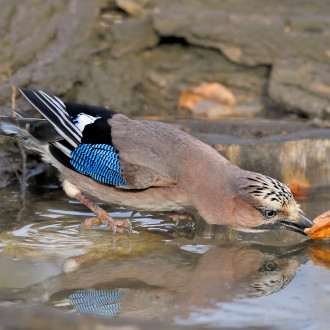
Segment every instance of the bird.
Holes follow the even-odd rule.
[[[223,225],[249,230],[265,230],[283,228],[304,234],[304,229],[312,226],[313,222],[303,213],[288,186],[271,177],[239,168],[224,157],[213,148],[170,124],[156,121],[130,119],[125,115],[103,107],[65,102],[58,97],[42,90],[19,88],[20,92],[44,118],[34,118],[14,109],[17,116],[0,116],[0,134],[6,136],[22,140],[25,146],[40,153],[43,160],[58,169],[65,193],[70,197],[78,200],[85,205],[95,214],[94,218],[87,219],[82,223],[86,227],[101,223],[110,227],[114,232],[128,226],[128,220],[114,219],[99,205],[95,201],[123,206],[133,211],[168,212],[197,212],[208,224]]]

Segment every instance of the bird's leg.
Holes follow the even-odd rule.
[[[130,231],[131,225],[129,219],[122,220],[118,220],[114,219],[110,216],[109,216],[107,212],[99,206],[91,201],[86,197],[80,193],[76,193],[73,197],[77,199],[91,210],[96,216],[95,218],[89,218],[85,220],[82,224],[84,227],[88,228],[95,224],[99,224],[102,223],[108,226],[112,229],[114,233],[118,230],[119,232],[123,232],[123,228],[128,228]]]

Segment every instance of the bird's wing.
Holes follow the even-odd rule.
[[[180,164],[176,163],[175,150],[179,149],[180,141],[177,137],[179,131],[169,125],[158,122],[150,121],[142,121],[132,120],[122,114],[118,114],[109,119],[111,127],[113,144],[119,151],[120,159],[120,163],[124,171],[125,178],[129,185],[137,189],[141,189],[153,186],[168,186],[178,183],[178,171]]]
[[[152,186],[176,184],[176,175],[166,164],[168,142],[164,144],[165,153],[160,150],[161,143],[165,141],[164,137],[156,143],[157,135],[157,128],[147,123],[131,120],[126,117],[104,108],[63,102],[58,98],[46,92],[38,90],[19,89],[29,101],[52,125],[62,138],[62,140],[50,143],[50,151],[53,156],[64,165],[80,173],[90,177],[102,183],[128,189],[142,189]]]

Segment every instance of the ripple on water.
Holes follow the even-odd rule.
[[[114,236],[109,228],[104,225],[98,225],[88,229],[80,227],[83,220],[93,216],[92,213],[74,209],[68,209],[64,207],[58,208],[48,208],[44,211],[38,211],[34,213],[33,217],[28,224],[17,224],[13,230],[3,231],[0,235],[0,248],[3,253],[15,251],[15,254],[23,253],[25,257],[37,255],[41,257],[60,256],[64,259],[85,254],[96,249],[113,249],[113,245],[121,241],[127,245],[134,241],[139,241],[139,245],[143,244],[148,245],[148,239],[143,243],[140,230],[132,230],[132,235],[128,236],[126,232],[122,234],[118,233]],[[138,213],[136,213],[132,222],[134,227],[145,228],[147,233],[151,229],[157,229],[161,232],[164,228],[173,227],[173,223],[169,223],[162,219],[151,219],[151,216],[143,216]],[[123,208],[119,207],[111,211],[111,216],[117,218],[130,218],[131,212]],[[84,208],[81,204],[68,201],[65,206],[69,203],[79,209]],[[157,239],[160,243],[164,237],[159,237]]]
[[[15,251],[24,250],[27,254],[29,250],[31,254],[39,253],[40,255],[47,252],[47,255],[62,255],[68,257],[74,255],[79,255],[85,253],[97,242],[97,245],[108,244],[112,235],[109,229],[103,226],[96,227],[91,230],[81,228],[80,225],[84,218],[92,216],[86,212],[78,212],[61,209],[48,209],[47,212],[39,213],[38,216],[42,217],[44,220],[23,225],[11,231],[4,232],[0,234],[0,243],[4,252],[9,246],[11,250],[15,247]]]

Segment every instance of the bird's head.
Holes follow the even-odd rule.
[[[239,186],[239,195],[249,206],[249,217],[250,227],[257,229],[269,229],[286,228],[286,229],[304,234],[304,229],[309,228],[313,226],[313,222],[302,213],[300,206],[295,200],[291,191],[286,185],[273,178],[252,172],[246,172],[247,175],[241,178]]]

